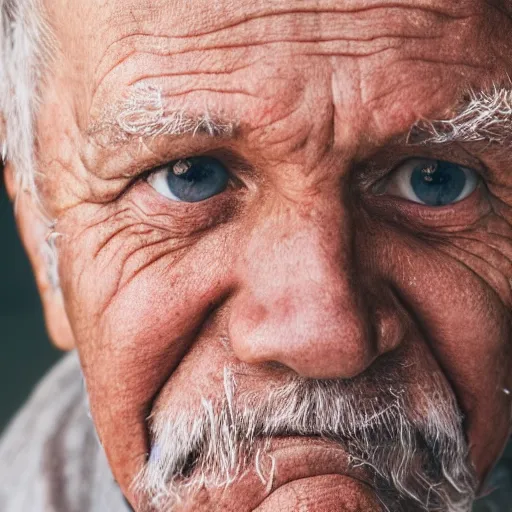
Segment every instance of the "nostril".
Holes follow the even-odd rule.
[[[375,358],[376,349],[371,331],[360,310],[350,296],[345,300],[335,294],[328,295],[322,287],[309,287],[308,292],[293,290],[285,290],[276,297],[263,303],[257,300],[253,295],[239,296],[231,311],[228,327],[232,350],[238,359],[244,363],[262,365],[280,371],[290,371],[307,378],[350,378],[365,370]]]
[[[285,364],[281,363],[278,361],[269,361],[264,364],[270,369],[282,371],[280,370],[287,370],[288,368]]]
[[[343,338],[337,338],[330,341],[326,340],[322,340],[308,352],[307,349],[303,350],[302,354],[297,351],[290,357],[286,361],[285,365],[302,377],[316,379],[351,379],[364,372],[367,368],[371,366],[378,355],[363,341],[360,344],[356,342],[344,342]]]
[[[367,286],[367,277],[363,278],[354,272],[350,254],[338,247],[327,251],[326,240],[318,238],[318,232],[295,231],[289,228],[286,232],[294,243],[272,247],[263,255],[259,247],[257,257],[244,258],[245,265],[237,293],[230,304],[228,330],[234,355],[241,361],[250,364],[282,366],[304,376],[339,378],[350,377],[364,370],[375,358],[379,350],[379,325],[375,324],[372,313],[375,297]],[[390,332],[383,337],[393,343],[396,326],[391,323],[382,327]],[[370,283],[372,287],[381,287],[379,281]]]

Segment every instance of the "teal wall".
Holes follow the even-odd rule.
[[[60,353],[50,345],[45,332],[41,309],[30,267],[17,235],[12,212],[12,206],[9,202],[2,182],[0,186],[0,390],[0,431],[4,428],[8,420],[19,406],[28,396],[35,383],[51,364],[56,361]]]

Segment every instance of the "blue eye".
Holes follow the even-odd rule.
[[[413,159],[407,161],[395,170],[388,185],[391,193],[421,204],[440,207],[458,202],[466,198],[475,190],[479,183],[478,175],[474,170],[446,161],[427,159]]]
[[[229,181],[229,174],[226,168],[216,159],[205,156],[184,159],[172,162],[149,176],[147,181],[157,192],[170,199],[181,202],[200,202],[223,192],[227,188]]]

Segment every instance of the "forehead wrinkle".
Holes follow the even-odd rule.
[[[116,10],[109,21],[124,26],[129,25],[137,27],[139,33],[144,33],[146,13],[150,10],[152,13],[164,10],[180,23],[165,24],[165,34],[178,38],[184,38],[207,35],[222,30],[239,26],[251,20],[261,19],[270,16],[286,14],[306,14],[329,13],[354,14],[392,8],[406,10],[415,10],[448,18],[462,18],[474,14],[480,10],[482,4],[481,0],[459,0],[455,2],[448,2],[444,0],[364,0],[344,2],[337,0],[290,0],[286,2],[277,2],[270,0],[240,0],[236,3],[229,0],[217,0],[213,2],[206,0],[183,2],[179,0],[153,0],[149,2],[134,1],[130,2],[124,0],[122,9]],[[199,16],[207,12],[208,16]]]
[[[125,32],[107,46],[94,71],[95,76],[103,77],[133,53],[151,53],[162,56],[174,56],[226,49],[257,47],[275,43],[314,43],[326,46],[330,43],[339,45],[339,54],[354,55],[370,53],[374,50],[374,46],[384,47],[408,39],[427,39],[439,36],[445,25],[454,20],[436,17],[432,12],[419,8],[388,5],[380,8],[395,18],[395,22],[390,25],[384,13],[373,13],[378,8],[333,10],[319,8],[314,12],[307,10],[289,10],[269,9],[268,12],[251,14],[245,13],[244,18],[228,24],[219,22],[209,30],[196,33],[181,20],[180,26],[187,26],[187,33],[183,35],[175,35],[172,27],[165,33],[155,28],[153,34],[148,26],[145,31]],[[361,11],[368,12],[363,18]],[[338,15],[334,24],[334,15]]]
[[[129,28],[124,27],[114,38],[110,37],[98,60],[92,86],[92,102],[94,105],[98,83],[107,77],[105,87],[101,87],[98,101],[113,88],[119,88],[119,81],[134,83],[143,71],[158,71],[157,76],[168,76],[170,84],[181,83],[175,75],[185,76],[197,66],[202,64],[201,73],[215,73],[216,69],[208,69],[212,63],[219,62],[220,58],[201,59],[190,53],[217,50],[224,44],[233,51],[233,36],[242,51],[251,42],[246,29],[252,22],[267,18],[290,15],[291,38],[297,45],[293,50],[315,55],[365,56],[399,46],[406,41],[412,45],[415,40],[440,29],[448,20],[438,14],[457,14],[456,19],[464,12],[467,16],[468,6],[479,2],[459,2],[454,7],[450,1],[446,7],[435,1],[412,2],[407,0],[397,2],[381,1],[358,1],[342,3],[326,0],[293,2],[285,6],[261,0],[252,3],[241,1],[235,8],[228,2],[221,1],[213,8],[220,13],[230,5],[233,9],[227,17],[204,15],[200,9],[201,2],[192,2],[183,18],[179,16],[182,11],[180,6],[173,6],[174,2],[144,2],[134,9],[128,6],[123,16],[133,18]],[[254,36],[266,44],[276,36],[279,42],[287,39],[282,33],[282,23],[270,23],[264,31],[259,24],[253,27]],[[391,25],[383,17],[382,9],[393,9],[389,12],[404,11],[405,18],[399,24],[396,19]],[[173,59],[157,64],[153,58],[153,66],[144,61],[144,53]],[[228,41],[218,41],[218,32],[228,28]],[[332,16],[336,13],[343,14],[344,23],[332,23]],[[313,47],[302,48],[302,44],[311,37],[317,38]],[[197,24],[206,23],[212,30],[196,30]],[[155,23],[156,14],[165,19],[169,19],[169,23]],[[357,24],[353,18],[354,13],[364,13]],[[202,38],[209,34],[214,34],[214,39]],[[413,22],[407,18],[415,12]],[[277,34],[271,29],[275,26],[279,28]],[[179,32],[186,29],[186,35],[181,36]],[[233,34],[240,26],[245,29]],[[458,5],[466,5],[466,9],[459,9]],[[318,30],[320,23],[323,30]],[[179,56],[184,57],[177,62]]]
[[[122,28],[114,39],[110,36],[94,71],[95,80],[94,89],[115,67],[135,53],[150,53],[167,57],[222,49],[247,48],[275,43],[316,44],[321,46],[319,53],[364,56],[378,50],[401,44],[405,40],[437,37],[446,25],[461,19],[462,12],[468,17],[467,8],[455,16],[453,12],[458,10],[451,3],[443,9],[432,0],[421,2],[403,1],[399,2],[373,1],[342,3],[325,0],[313,2],[304,1],[283,5],[261,1],[248,3],[241,1],[236,6],[220,1],[208,10],[209,15],[205,16],[200,7],[200,2],[187,2],[187,9],[183,13],[180,6],[165,5],[137,8],[137,24],[132,21]],[[159,24],[154,22],[154,12],[170,19],[171,23]],[[189,62],[191,56],[186,55],[184,61]],[[133,18],[133,9],[126,9]],[[391,16],[395,21],[389,23]]]

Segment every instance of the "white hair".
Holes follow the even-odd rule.
[[[441,144],[462,142],[469,143],[482,142],[493,143],[502,145],[512,139],[512,89],[494,85],[491,91],[481,91],[477,92],[470,90],[467,95],[463,108],[451,119],[431,121],[427,120],[420,120],[411,131],[410,137],[420,136],[422,144]]]
[[[20,190],[34,191],[36,166],[34,159],[34,151],[36,139],[34,125],[39,103],[41,85],[47,65],[53,52],[53,40],[44,18],[40,0],[0,0],[0,108],[4,123],[1,143],[3,160],[8,159],[14,168]]]
[[[237,397],[235,391],[235,381],[231,371],[225,370],[224,397],[216,403],[204,399],[198,412],[161,410],[152,419],[152,451],[145,467],[135,480],[134,488],[151,507],[171,511],[183,500],[206,488],[227,488],[252,467],[262,482],[262,492],[271,491],[274,472],[278,470],[269,448],[272,437],[293,436],[309,436],[320,437],[339,444],[348,454],[353,465],[365,467],[373,477],[377,495],[385,509],[395,512],[414,510],[448,512],[468,512],[475,497],[475,479],[460,417],[453,395],[435,380],[428,390],[412,384],[394,366],[381,364],[351,381],[336,380],[328,381],[304,379],[294,375],[266,395],[242,393]]]
[[[224,120],[221,116],[213,113],[205,105],[201,112],[189,112],[184,108],[177,110],[170,110],[166,108],[163,92],[160,87],[148,86],[144,84],[137,84],[132,86],[126,98],[113,106],[108,105],[104,110],[100,119],[89,128],[88,133],[98,144],[111,146],[125,143],[135,138],[146,139],[161,136],[181,136],[187,134],[195,135],[200,134],[215,138],[220,138],[232,136],[239,122]]]
[[[37,199],[35,180],[37,171],[35,159],[36,135],[35,126],[43,80],[55,50],[54,40],[44,17],[41,0],[0,0],[0,120],[4,121],[0,128],[0,139],[1,153],[3,164],[8,160],[12,166],[17,184],[17,193],[28,191]],[[49,233],[46,243],[40,249],[47,266],[48,279],[55,289],[59,288],[58,281],[58,259],[53,233]],[[53,222],[48,221],[49,228]]]

